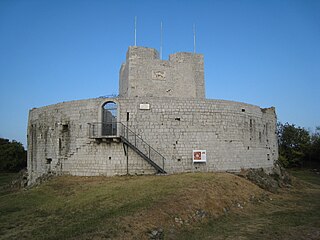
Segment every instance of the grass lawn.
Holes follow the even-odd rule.
[[[11,182],[18,174],[19,173],[6,173],[0,172],[0,196],[1,196],[12,191],[11,190],[9,187],[9,186]]]
[[[278,194],[273,194],[269,195],[269,200],[248,206],[247,208],[232,212],[222,217],[215,219],[211,218],[208,222],[195,229],[190,229],[186,228],[177,235],[177,239],[280,239],[320,239],[320,176],[308,170],[296,170],[290,171],[291,175],[295,176],[294,187],[290,189],[283,190]]]
[[[228,173],[192,173],[162,176],[90,177],[78,177],[64,176],[54,178],[37,187],[26,190],[0,192],[0,239],[148,239],[152,230],[161,230],[163,239],[320,239],[320,176],[310,171],[295,171],[291,173],[297,177],[292,188],[283,190],[277,194],[272,194],[261,189],[247,180]],[[0,187],[10,181],[10,176],[0,174]]]

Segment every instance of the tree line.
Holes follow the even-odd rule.
[[[316,127],[314,134],[301,127],[291,124],[287,123],[283,124],[278,122],[277,127],[279,150],[279,163],[283,166],[287,168],[292,167],[320,167],[320,127]]]
[[[24,168],[26,168],[27,164],[27,151],[26,151],[21,143],[14,140],[10,141],[8,139],[0,138],[0,171],[3,172],[17,172]]]

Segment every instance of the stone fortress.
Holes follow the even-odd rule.
[[[170,55],[168,60],[160,60],[156,49],[133,46],[128,49],[125,63],[121,65],[119,81],[119,96],[112,98],[99,98],[65,102],[30,110],[28,125],[28,167],[29,183],[31,184],[44,174],[50,173],[83,176],[141,174],[194,172],[237,171],[248,168],[258,168],[271,169],[278,158],[278,149],[276,131],[276,114],[274,108],[263,108],[245,103],[221,100],[210,100],[205,98],[204,65],[203,55],[183,52]]]

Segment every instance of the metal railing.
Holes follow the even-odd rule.
[[[89,127],[89,137],[92,138],[102,138],[111,137],[115,137],[119,136],[117,134],[118,124],[120,124],[116,122],[104,123],[100,122],[96,122],[94,123],[88,123]]]
[[[133,131],[128,128],[127,126],[120,122],[112,122],[108,123],[89,123],[89,138],[110,138],[119,137],[123,139],[126,143],[146,160],[154,167],[160,172],[165,173],[164,168],[165,161],[165,157],[156,150]]]

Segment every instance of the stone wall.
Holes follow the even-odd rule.
[[[61,103],[31,110],[29,114],[28,135],[28,169],[31,183],[38,177],[50,171],[67,174],[88,176],[97,175],[105,175],[109,176],[126,174],[128,169],[130,174],[148,174],[156,172],[149,164],[129,148],[128,159],[128,166],[123,144],[118,141],[109,141],[96,140],[89,137],[89,127],[88,123],[101,122],[102,106],[108,101],[115,101],[118,105],[118,120],[126,124],[166,158],[165,169],[168,173],[191,171],[238,171],[242,168],[270,168],[278,157],[278,149],[276,135],[276,117],[274,108],[262,109],[256,106],[231,101],[170,98],[142,97],[138,98],[121,98],[109,99],[101,98]],[[207,150],[207,163],[192,163],[192,152],[195,149]],[[140,104],[148,104],[149,110],[141,108]],[[129,122],[126,121],[129,114]]]
[[[58,174],[67,174],[83,176],[88,176],[103,175],[110,176],[127,174],[127,169],[126,158],[122,143],[116,142],[102,142],[89,138],[89,127],[88,123],[100,122],[102,117],[101,114],[103,104],[108,101],[113,101],[114,99],[99,99],[94,99],[66,102],[30,110],[29,114],[28,129],[28,171],[30,183],[34,182],[38,177],[49,172],[54,172]],[[147,174],[153,173],[156,171],[150,166],[133,151],[129,149],[130,162],[128,167],[130,174]]]
[[[203,55],[190,53],[178,53],[170,55],[168,61],[159,59],[158,53],[155,49],[139,47],[129,47],[127,54],[126,62],[121,66],[119,82],[120,89],[119,90],[120,97],[171,97],[205,99],[204,76],[204,68]]]
[[[243,168],[257,168],[262,167],[267,168],[272,166],[274,161],[278,159],[278,150],[276,134],[276,117],[274,108],[262,109],[256,106],[236,102],[217,100],[190,100],[162,98],[157,99],[153,98],[141,98],[137,99],[119,99],[121,106],[121,119],[125,119],[125,115],[129,112],[130,116],[129,126],[153,146],[155,146],[167,159],[166,166],[166,170],[170,172],[197,171],[195,170],[208,171],[220,171],[222,170],[237,171]],[[207,163],[192,164],[192,150],[202,149],[207,151]],[[139,110],[140,103],[149,104],[151,110]]]

